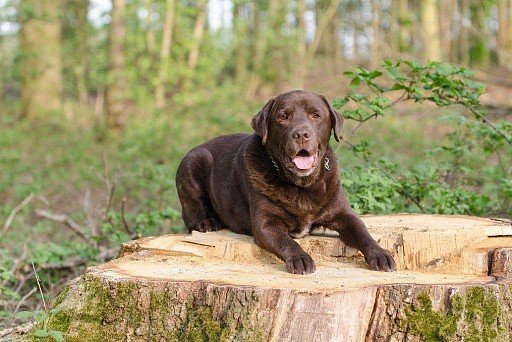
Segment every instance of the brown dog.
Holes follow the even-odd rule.
[[[361,219],[354,214],[340,185],[335,154],[329,145],[331,130],[337,142],[344,118],[332,108],[324,96],[304,91],[292,91],[272,98],[252,120],[255,135],[237,134],[218,137],[191,150],[182,161],[178,169],[176,179],[178,192],[182,206],[182,215],[188,230],[211,231],[226,227],[238,233],[253,235],[257,245],[273,253],[285,261],[288,272],[305,275],[316,271],[314,262],[293,238],[299,238],[308,234],[312,227],[322,226],[338,231],[342,241],[348,245],[359,249],[372,269],[384,271],[395,271],[395,263],[389,252],[380,247],[370,235]]]

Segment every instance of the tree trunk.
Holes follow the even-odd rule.
[[[512,337],[512,295],[511,248],[500,248],[512,244],[512,227],[510,223],[462,216],[390,215],[362,217],[372,233],[382,246],[394,254],[399,270],[393,273],[377,272],[367,269],[360,255],[341,243],[334,233],[320,229],[312,232],[316,235],[296,240],[317,262],[317,272],[306,276],[287,274],[283,262],[255,245],[251,237],[225,231],[145,238],[124,245],[119,259],[88,269],[86,274],[72,281],[58,297],[56,307],[61,310],[51,318],[48,329],[62,331],[66,340],[107,341],[131,340],[212,341],[443,341],[509,341]]]
[[[128,83],[126,77],[125,45],[126,35],[126,4],[125,0],[112,0],[111,20],[109,38],[109,81],[107,91],[107,118],[106,123],[108,128],[113,129],[121,129],[126,125],[132,103],[129,91]]]
[[[437,0],[421,0],[421,14],[422,20],[421,20],[423,35],[423,59],[427,61],[441,61],[443,57],[441,47],[441,40],[439,24],[439,14]]]
[[[332,0],[329,6],[324,13],[321,18],[317,21],[318,23],[314,38],[312,42],[309,46],[306,52],[306,60],[305,58],[306,73],[320,45],[320,43],[326,29],[334,18],[338,8],[342,0]]]
[[[414,16],[411,12],[409,8],[408,0],[400,0],[399,7],[399,19],[398,17],[399,23],[399,48],[400,52],[405,53],[411,53],[412,48],[411,39],[412,41],[411,32],[411,28],[413,20],[413,16]]]
[[[234,71],[234,77],[236,82],[239,83],[245,82],[247,78],[248,66],[248,61],[249,57],[248,50],[248,46],[247,39],[248,41],[247,28],[247,22],[242,15],[242,11],[245,7],[236,0],[234,3],[233,15],[234,31],[235,35],[234,39],[235,43],[234,60],[235,60]]]
[[[307,4],[306,0],[297,0],[297,44],[298,60],[296,64],[295,77],[295,88],[300,89],[304,89],[306,74],[307,67],[306,62],[306,53],[307,49],[306,38],[306,19],[305,17],[307,8]]]
[[[171,47],[175,13],[175,0],[166,0],[166,12],[162,35],[162,40],[160,52],[159,68],[155,93],[156,108],[163,109],[165,105],[165,100],[166,86],[168,81],[168,77],[170,60]]]
[[[77,90],[80,104],[83,109],[87,105],[88,90],[89,59],[88,56],[89,51],[88,44],[88,29],[89,25],[87,16],[88,12],[89,0],[81,0],[76,2],[77,31],[77,38],[79,46],[79,60],[76,75],[77,73]]]
[[[261,82],[261,75],[260,77],[261,68],[263,64],[267,47],[267,26],[269,26],[278,9],[279,4],[279,0],[269,0],[266,25],[264,25],[260,22],[259,15],[259,6],[255,3],[255,30],[257,26],[257,30],[255,33],[256,41],[254,42],[253,57],[253,66],[251,75],[245,95],[245,99],[253,99]]]
[[[469,7],[469,0],[460,0],[460,7],[462,18],[460,29],[460,44],[459,42],[460,50],[460,61],[462,65],[469,67],[471,63],[470,56],[470,38],[469,31],[471,27],[471,17]]]
[[[61,29],[59,11],[62,5],[60,1],[47,1],[21,0],[20,5],[20,12],[21,34],[21,50],[23,54],[20,67],[22,78],[21,92],[22,96],[22,116],[30,119],[46,117],[62,110],[62,72],[61,49]]]
[[[389,10],[389,27],[387,33],[387,43],[389,47],[389,51],[393,54],[399,51],[398,40],[399,42],[399,31],[400,27],[399,20],[399,8],[400,10],[399,0],[391,0]]]
[[[512,57],[510,56],[511,50],[510,52],[509,45],[510,39],[509,35],[511,32],[512,28],[510,27],[511,23],[511,18],[508,17],[510,9],[508,8],[510,5],[508,0],[498,0],[498,46],[497,44],[498,61],[499,65],[503,67],[509,68],[512,61]]]
[[[451,47],[453,32],[452,24],[453,14],[454,13],[456,0],[441,0],[440,7],[443,10],[440,10],[440,25],[441,43],[444,59],[447,61],[451,61]]]
[[[372,0],[372,34],[371,55],[371,59],[370,63],[372,68],[376,68],[379,64],[381,59],[381,32],[380,28],[382,16],[382,7],[381,0]]]
[[[188,66],[190,70],[194,70],[198,62],[199,58],[199,54],[202,37],[204,32],[204,28],[206,20],[206,0],[198,0],[197,5],[197,14],[196,19],[193,30],[191,48],[189,53],[188,62]]]

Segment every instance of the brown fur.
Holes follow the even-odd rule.
[[[284,260],[290,273],[307,274],[315,271],[314,260],[292,239],[307,235],[313,226],[323,226],[338,231],[342,240],[347,244],[362,251],[368,264],[375,270],[392,271],[396,268],[392,256],[378,245],[368,232],[364,224],[352,211],[340,184],[335,154],[329,145],[331,130],[337,141],[343,120],[342,116],[332,108],[323,96],[305,91],[294,91],[272,98],[253,119],[254,135],[240,134],[222,136],[204,143],[190,151],[179,166],[176,179],[178,192],[182,205],[182,215],[188,230],[211,231],[226,227],[238,233],[253,235],[256,243]],[[301,153],[315,157],[313,167],[303,171],[291,161]],[[327,157],[329,161],[329,171],[325,165]]]

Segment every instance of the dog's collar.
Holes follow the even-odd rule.
[[[330,162],[329,158],[326,157],[324,160],[324,167],[326,171],[330,171],[330,169],[329,162]],[[277,163],[272,156],[272,155],[269,154],[269,156],[274,168],[279,172],[279,168]]]

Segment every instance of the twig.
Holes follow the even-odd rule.
[[[37,287],[33,287],[31,291],[24,295],[18,303],[14,310],[13,314],[17,313],[22,304],[26,301],[25,300],[35,293],[37,291]]]
[[[508,137],[505,133],[499,130],[492,122],[488,121],[486,117],[480,113],[477,109],[470,107],[469,110],[483,122],[489,126],[498,134],[502,137],[511,145],[512,145],[512,138]]]
[[[132,240],[139,238],[139,234],[131,229],[128,224],[125,217],[125,207],[126,197],[124,197],[122,198],[121,209],[121,217],[124,229],[126,230]]]
[[[42,299],[45,312],[48,312],[45,299],[44,300],[44,296],[40,283],[40,279],[37,273],[32,257],[29,250],[27,250],[35,276],[38,288]]]
[[[18,268],[23,262],[26,258],[27,257],[27,253],[26,249],[25,249],[22,255],[14,261],[13,265],[10,270],[10,274],[15,274]],[[2,285],[5,286],[8,282],[8,278],[2,281]]]
[[[55,270],[68,269],[72,269],[76,267],[86,265],[89,260],[91,259],[79,257],[72,257],[60,263],[50,263],[42,265],[41,264],[41,268],[45,270]],[[108,261],[114,259],[117,255],[120,249],[116,248],[112,248],[100,252],[96,258],[97,261],[102,262]]]
[[[12,223],[16,215],[21,209],[27,205],[32,201],[34,197],[34,193],[32,193],[24,199],[21,203],[14,208],[8,217],[3,227],[2,231],[0,231],[0,236],[1,236],[8,230]]]
[[[36,324],[36,322],[30,322],[14,327],[10,328],[0,331],[0,338],[2,338],[10,335],[14,333],[15,334],[25,334],[32,330],[32,329]]]
[[[90,197],[91,197],[91,191],[89,187],[87,187],[85,191],[83,203],[84,212],[86,216],[87,222],[87,226],[90,228],[92,236],[96,237],[97,235],[98,237],[98,231],[96,223],[92,216],[91,212],[92,212]]]
[[[89,243],[92,242],[88,238],[84,233],[80,225],[73,220],[67,215],[63,214],[56,214],[43,210],[37,209],[35,212],[38,217],[47,219],[56,222],[63,224],[75,233],[84,240]]]

